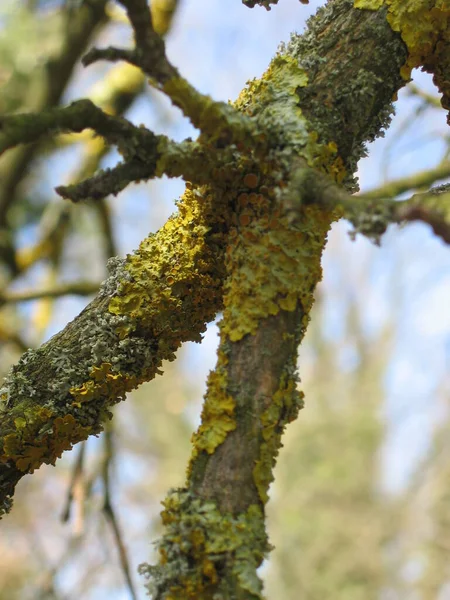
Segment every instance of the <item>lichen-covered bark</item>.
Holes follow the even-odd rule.
[[[387,19],[394,32],[399,32],[408,50],[408,56],[400,72],[405,81],[409,79],[413,68],[420,67],[433,75],[433,80],[442,95],[441,103],[444,108],[450,110],[450,3],[446,0],[410,0],[406,2],[402,0],[355,0],[355,7],[379,12],[380,8],[387,7]],[[450,124],[450,113],[448,120]]]
[[[307,164],[354,188],[353,174],[357,159],[364,153],[364,143],[374,138],[389,122],[392,97],[404,83],[399,73],[406,56],[405,45],[387,24],[384,12],[377,14],[355,10],[351,1],[336,0],[320,11],[302,38],[294,37],[280,55],[275,58],[261,80],[250,82],[235,105],[269,131],[282,122],[284,126],[278,150],[246,175],[246,188],[239,193],[225,257],[227,273],[224,289],[224,307],[217,367],[209,376],[201,424],[193,439],[193,452],[185,489],[169,493],[163,514],[167,534],[159,541],[160,565],[141,569],[150,577],[149,589],[156,599],[262,598],[262,584],[255,572],[269,549],[264,530],[264,509],[284,427],[295,418],[302,405],[302,395],[297,388],[297,349],[307,327],[315,286],[321,278],[321,256],[331,222],[340,215],[331,208],[304,205],[293,219],[288,210],[295,193],[295,173]],[[229,537],[239,521],[241,536]]]
[[[387,21],[388,9],[380,3],[376,10],[359,10],[351,0],[333,0],[317,13],[302,37],[295,36],[274,59],[261,79],[250,83],[232,108],[208,103],[189,88],[185,95],[183,79],[163,80],[170,96],[195,120],[197,111],[203,128],[199,143],[214,148],[230,145],[229,163],[216,171],[211,187],[188,188],[176,214],[157,234],[146,239],[136,253],[115,264],[115,270],[95,301],[68,327],[36,352],[28,352],[11,373],[1,394],[2,400],[0,487],[4,504],[20,476],[45,462],[53,462],[65,448],[99,430],[110,405],[122,398],[125,392],[155,375],[163,359],[171,359],[182,341],[198,339],[207,322],[223,307],[217,367],[209,377],[200,429],[193,435],[193,451],[185,489],[172,491],[164,502],[163,521],[167,531],[159,543],[160,565],[142,568],[152,579],[150,586],[154,599],[262,598],[262,586],[256,571],[269,549],[264,527],[264,509],[284,426],[297,416],[303,397],[297,389],[297,349],[307,327],[315,288],[321,277],[320,261],[329,226],[342,213],[312,194],[292,214],[291,207],[298,202],[300,174],[306,169],[315,169],[353,190],[356,162],[364,153],[364,144],[376,138],[389,123],[392,99],[405,82],[401,75],[409,55],[405,43]],[[229,126],[221,136],[223,119]]]
[[[28,350],[8,375],[0,392],[0,498],[5,511],[18,479],[45,463],[52,463],[75,443],[101,431],[103,420],[109,416],[109,407],[124,398],[126,392],[155,376],[163,360],[173,360],[175,351],[184,340],[199,341],[206,323],[212,319],[222,304],[223,258],[223,234],[227,227],[227,195],[219,197],[206,188],[186,191],[178,211],[159,232],[143,241],[139,249],[123,261],[116,259],[110,262],[112,272],[96,299],[67,327],[37,350]]]

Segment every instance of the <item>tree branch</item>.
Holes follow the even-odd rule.
[[[230,160],[233,149],[216,150],[215,148],[188,141],[178,144],[163,136],[158,136],[146,128],[137,127],[122,117],[109,115],[95,105],[88,99],[76,101],[66,107],[49,109],[39,114],[23,114],[0,117],[0,153],[21,143],[31,143],[45,135],[67,131],[80,132],[87,128],[92,129],[104,138],[108,143],[116,145],[126,161],[112,169],[108,169],[82,182],[69,186],[59,186],[56,191],[64,197],[77,201],[89,198],[99,199],[111,194],[117,194],[133,181],[138,181],[166,174],[171,177],[182,176],[187,180],[203,184],[211,182],[215,171]]]
[[[146,0],[117,0],[125,7],[135,35],[135,49],[129,50],[112,47],[104,49],[92,49],[83,57],[83,64],[87,66],[98,60],[118,61],[124,60],[142,69],[151,79],[155,86],[166,94],[179,109],[189,118],[193,125],[220,147],[231,144],[238,144],[244,147],[260,147],[262,153],[266,148],[266,137],[257,127],[255,122],[247,116],[238,112],[226,103],[213,101],[209,96],[201,94],[185,79],[184,79],[166,57],[164,40],[153,30],[151,14]]]
[[[9,373],[0,392],[0,506],[2,512],[9,510],[15,484],[28,472],[32,472],[43,463],[54,463],[64,450],[102,429],[102,422],[110,416],[109,407],[124,398],[126,392],[156,375],[163,360],[173,360],[175,351],[184,340],[200,341],[206,323],[212,319],[221,306],[222,296],[224,232],[228,222],[227,201],[213,191],[188,189],[176,215],[155,235],[142,242],[140,249],[124,261],[114,259],[109,262],[111,274],[94,300],[72,323],[37,350],[29,350]]]

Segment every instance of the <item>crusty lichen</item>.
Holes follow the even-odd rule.
[[[236,342],[248,334],[254,334],[261,319],[277,314],[281,310],[293,311],[300,301],[306,321],[312,304],[314,289],[322,274],[320,261],[331,219],[329,214],[313,206],[303,208],[303,217],[295,228],[289,226],[287,218],[280,215],[280,209],[270,209],[266,198],[260,194],[255,202],[248,205],[245,212],[240,215],[241,224],[243,214],[248,216],[243,225],[238,225],[232,232],[227,252],[226,262],[229,275],[225,285],[224,304],[224,319],[222,330],[232,342]]]
[[[260,166],[263,174],[273,170],[274,165],[271,159],[275,159],[277,166],[289,168],[294,155],[303,157],[311,167],[325,170],[340,183],[347,174],[342,160],[339,156],[337,144],[331,140],[325,142],[321,141],[304,116],[299,105],[298,91],[308,85],[308,77],[306,71],[300,67],[298,59],[293,55],[279,52],[272,60],[268,68],[260,79],[251,80],[241,92],[234,105],[240,111],[256,119],[260,129],[271,138],[271,145],[274,149]]]
[[[296,419],[299,411],[303,406],[304,393],[297,391],[297,377],[287,369],[281,379],[279,388],[274,395],[271,403],[265,412],[261,415],[262,435],[263,440],[260,446],[260,457],[253,468],[253,476],[261,501],[265,504],[268,500],[268,489],[273,479],[273,470],[279,450],[282,445],[281,438],[286,425]]]
[[[109,312],[129,317],[131,322],[117,331],[122,339],[138,328],[148,328],[150,334],[157,340],[163,333],[165,347],[173,344],[174,351],[186,339],[192,339],[190,323],[207,322],[211,317],[211,301],[215,299],[222,286],[220,266],[214,255],[216,248],[224,244],[220,226],[225,221],[219,199],[213,207],[211,195],[208,190],[187,189],[178,208],[178,213],[169,219],[156,235],[149,236],[141,244],[137,252],[128,256],[125,268],[128,274],[128,280],[122,282],[118,291],[109,304]],[[193,341],[200,341],[200,334]],[[191,320],[185,320],[188,312]],[[211,230],[216,226],[216,234]]]
[[[256,505],[251,505],[245,513],[237,516],[221,513],[213,502],[204,500],[185,490],[172,490],[163,503],[162,521],[165,527],[165,534],[157,545],[161,563],[157,566],[141,565],[140,572],[150,579],[148,589],[153,598],[169,600],[210,600],[214,598],[229,598],[230,589],[239,589],[248,593],[247,597],[255,600],[262,599],[262,583],[255,572],[270,549],[266,537],[262,510]],[[222,577],[223,573],[227,574],[226,578]]]
[[[298,104],[298,89],[306,86],[308,82],[306,74],[294,56],[278,53],[261,79],[251,81],[241,93],[234,106],[257,119],[262,129],[273,135],[283,149],[278,149],[259,165],[260,173],[255,175],[257,182],[238,196],[237,217],[235,225],[230,232],[226,258],[228,277],[225,287],[223,332],[234,343],[245,335],[255,333],[260,320],[284,310],[293,310],[301,302],[306,320],[312,303],[312,293],[321,276],[320,260],[329,227],[336,215],[331,212],[307,206],[294,228],[283,214],[282,193],[288,185],[290,171],[296,158],[301,157],[312,167],[325,171],[340,183],[346,173],[335,142],[319,143],[317,134],[310,130]]]

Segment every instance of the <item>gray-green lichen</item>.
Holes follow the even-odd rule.
[[[390,29],[386,22],[386,9],[371,13],[353,9],[353,0],[336,0],[328,3],[309,19],[306,32],[300,36],[296,34],[292,35],[290,42],[280,49],[283,53],[296,59],[308,77],[308,86],[298,89],[299,103],[311,126],[318,133],[318,141],[323,143],[331,140],[336,143],[340,155],[345,158],[346,177],[344,182],[351,191],[358,189],[354,175],[358,160],[366,155],[366,144],[383,135],[389,124],[394,111],[392,101],[398,89],[405,83],[401,78],[400,69],[406,58],[406,48],[400,37]]]
[[[270,549],[264,527],[264,518],[261,508],[255,505],[250,506],[246,513],[235,516],[221,513],[213,502],[204,500],[184,489],[170,491],[163,505],[162,519],[165,527],[165,535],[157,544],[157,549],[160,556],[160,564],[156,566],[144,564],[140,566],[140,573],[150,579],[147,590],[154,600],[227,600],[234,596],[231,590],[235,590],[236,597],[251,600],[262,600],[262,583],[257,574],[257,570]]]

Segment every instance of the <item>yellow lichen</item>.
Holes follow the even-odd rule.
[[[141,244],[137,252],[127,257],[126,268],[130,276],[129,280],[121,283],[119,293],[110,301],[109,310],[112,314],[129,316],[135,324],[134,327],[144,327],[150,330],[149,334],[156,337],[164,333],[164,341],[176,349],[185,339],[192,339],[191,329],[195,330],[195,323],[208,321],[214,313],[214,305],[217,301],[221,283],[220,273],[213,271],[217,262],[214,258],[207,238],[214,218],[219,222],[221,218],[220,200],[213,218],[210,199],[202,195],[202,191],[187,189],[179,206],[178,213],[170,218],[156,235],[147,237]],[[128,335],[132,326],[127,324],[126,330],[119,329],[119,336]]]
[[[91,432],[90,428],[81,426],[72,415],[59,416],[55,418],[53,412],[45,407],[25,409],[24,417],[19,417],[14,420],[16,431],[8,434],[3,438],[3,453],[0,457],[0,462],[14,461],[16,467],[21,471],[31,473],[42,464],[55,464],[56,459],[62,455],[63,451],[71,449],[75,443],[87,438]]]
[[[119,373],[112,372],[112,365],[109,363],[102,363],[99,367],[95,366],[91,369],[90,378],[80,386],[71,388],[69,391],[75,399],[72,403],[73,406],[80,407],[84,403],[101,399],[106,400],[111,399],[113,402],[115,398],[119,397],[126,391],[130,391],[138,386],[139,381],[136,377]]]
[[[273,479],[273,469],[275,465],[278,451],[281,446],[281,437],[285,426],[296,418],[299,410],[302,406],[303,394],[297,391],[295,379],[283,375],[279,388],[275,393],[273,397],[272,402],[267,409],[261,416],[261,423],[263,427],[262,433],[263,441],[260,447],[260,456],[253,469],[253,478],[261,500],[265,504],[268,500],[268,489]]]
[[[225,286],[223,331],[233,343],[247,335],[255,333],[260,320],[284,310],[294,311],[299,301],[306,316],[312,305],[314,289],[322,274],[320,261],[328,229],[332,219],[326,211],[311,206],[304,209],[303,216],[298,227],[292,228],[286,218],[281,218],[273,211],[267,215],[257,210],[248,226],[240,231],[230,239],[226,259],[229,277]]]

